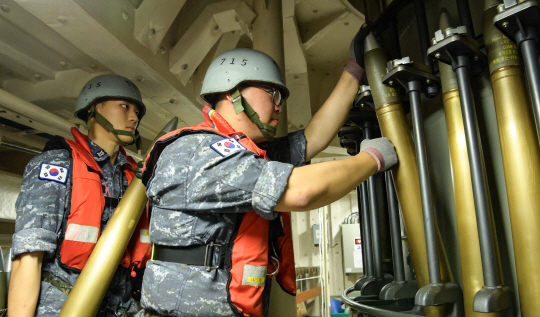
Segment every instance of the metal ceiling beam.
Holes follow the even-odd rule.
[[[188,83],[197,68],[208,53],[224,33],[235,31],[247,34],[251,37],[250,27],[256,15],[242,0],[228,0],[207,6],[176,44],[170,52],[169,61],[170,71],[177,76],[184,85]]]
[[[14,0],[21,6],[55,31],[86,54],[104,65],[114,72],[132,79],[146,97],[190,125],[200,122],[202,118],[202,114],[196,104],[196,95],[190,85],[186,86],[182,85],[174,75],[169,72],[167,60],[159,54],[154,56],[148,49],[142,49],[141,45],[133,35],[133,28],[135,16],[135,8],[128,0],[111,2],[107,0],[95,0],[90,2],[81,0],[52,0],[45,2],[37,0]]]
[[[0,40],[0,55],[6,56],[10,59],[15,63],[25,68],[32,73],[30,79],[34,81],[38,81],[48,79],[54,79],[55,75],[55,71],[45,65],[22,52],[18,50],[6,43]],[[11,68],[9,64],[3,64],[7,67]]]
[[[151,52],[155,55],[158,51],[161,45],[163,39],[177,16],[187,0],[144,0],[136,10],[135,15],[134,36],[140,43],[149,48]]]
[[[283,20],[284,43],[285,59],[285,71],[286,83],[291,92],[291,94],[287,102],[288,131],[292,132],[306,127],[312,117],[308,73],[305,53],[294,14],[294,6],[285,4],[288,1],[284,1],[283,8],[284,15]]]

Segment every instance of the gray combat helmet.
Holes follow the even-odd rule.
[[[200,96],[206,101],[213,105],[212,95],[219,93],[230,92],[240,84],[248,81],[268,83],[275,86],[279,89],[283,99],[287,99],[289,95],[289,91],[283,82],[281,72],[278,65],[271,57],[266,54],[256,50],[243,48],[238,48],[226,52],[217,57],[210,65],[206,73],[203,83]]]
[[[82,89],[78,97],[74,114],[79,118],[86,122],[88,119],[88,110],[96,101],[111,98],[123,99],[135,103],[139,109],[139,120],[143,117],[146,111],[146,108],[142,100],[141,93],[135,84],[125,77],[117,75],[100,75],[88,81]]]
[[[89,80],[82,89],[77,100],[74,115],[86,122],[88,130],[90,130],[91,124],[91,118],[94,117],[98,123],[115,135],[121,145],[124,146],[135,144],[139,151],[141,144],[140,135],[138,131],[138,126],[146,111],[146,107],[142,101],[142,97],[139,90],[135,84],[127,78],[117,75],[102,75]],[[95,103],[99,101],[114,98],[125,100],[136,104],[139,109],[137,126],[134,134],[128,131],[115,129],[109,121],[95,110]],[[126,135],[132,137],[132,142],[126,143],[119,138],[119,135]]]

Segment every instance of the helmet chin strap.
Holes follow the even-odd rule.
[[[122,146],[126,146],[131,145],[135,143],[137,150],[140,150],[141,144],[141,139],[139,133],[136,128],[135,134],[127,131],[120,130],[114,129],[113,125],[103,116],[96,111],[95,110],[95,105],[92,105],[89,110],[89,116],[87,122],[87,129],[90,130],[91,126],[91,117],[95,117],[96,121],[109,131],[114,134],[117,139]],[[132,141],[128,143],[122,141],[119,137],[119,135],[126,135],[131,137]]]
[[[233,99],[232,100],[234,106],[235,112],[237,115],[241,112],[244,112],[252,122],[256,124],[262,134],[268,141],[272,141],[275,137],[274,136],[276,132],[276,128],[268,124],[261,122],[258,114],[243,97],[238,89],[235,89],[231,95]]]

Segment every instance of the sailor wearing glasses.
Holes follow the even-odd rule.
[[[152,207],[150,237],[154,245],[153,261],[149,261],[144,278],[141,304],[144,309],[137,316],[268,316],[271,278],[275,278],[286,292],[294,296],[296,287],[290,220],[290,211],[307,211],[324,206],[344,196],[377,171],[388,169],[398,161],[392,143],[385,139],[376,139],[363,143],[363,152],[346,160],[306,165],[315,155],[327,147],[346,119],[364,72],[354,59],[350,60],[333,92],[305,129],[294,132],[280,138],[275,137],[283,102],[290,94],[283,82],[279,68],[269,55],[250,49],[234,49],[219,56],[211,63],[204,79],[201,96],[210,105],[203,109],[205,119],[203,123],[171,132],[156,143],[146,160],[142,178]]]

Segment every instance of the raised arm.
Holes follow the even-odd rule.
[[[306,161],[310,160],[316,155],[327,147],[343,125],[348,114],[352,106],[353,101],[359,86],[357,80],[347,71],[344,70],[336,86],[328,98],[323,105],[312,118],[305,130],[305,136],[307,141],[306,146]]]
[[[363,67],[363,41],[359,36],[360,30],[355,36],[351,42],[349,56],[349,60],[336,86],[328,98],[314,116],[304,131],[307,142],[306,147],[306,161],[310,160],[329,145],[331,141],[337,134],[339,130],[342,126],[350,110],[359,86],[365,77],[365,71]]]

